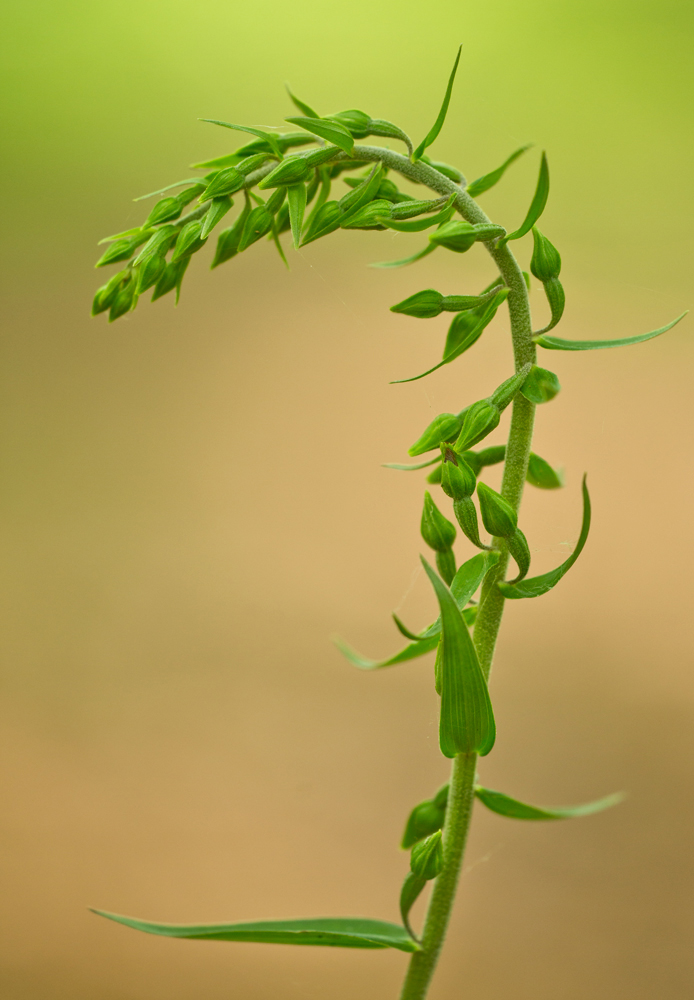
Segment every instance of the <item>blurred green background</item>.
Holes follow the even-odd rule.
[[[397,920],[397,896],[407,862],[396,846],[408,809],[444,782],[430,665],[419,662],[374,677],[351,671],[327,640],[336,631],[373,656],[398,648],[390,610],[419,626],[432,616],[432,596],[417,570],[422,481],[380,468],[399,459],[436,412],[461,408],[506,378],[511,363],[506,320],[500,316],[471,354],[420,383],[388,386],[437,360],[447,323],[392,316],[387,306],[422,287],[472,293],[492,276],[481,249],[461,258],[439,252],[415,269],[379,273],[364,264],[412,252],[422,239],[385,233],[341,233],[291,255],[288,273],[267,242],[211,274],[201,253],[188,272],[178,310],[168,298],[112,325],[89,318],[98,238],[142,221],[132,197],[187,175],[189,163],[233,149],[231,135],[197,120],[201,116],[277,126],[290,111],[283,82],[324,113],[354,106],[397,122],[418,141],[434,120],[458,43],[465,49],[447,123],[432,152],[476,178],[528,140],[537,145],[482,202],[494,220],[513,228],[526,213],[542,147],[549,153],[553,187],[542,228],[562,252],[567,302],[562,336],[620,336],[652,329],[692,306],[692,7],[666,0],[392,3],[183,3],[176,0],[104,5],[74,2],[6,4],[1,60],[3,160],[2,557],[2,996],[8,1000],[195,1000],[395,997],[407,958],[399,954],[168,941],[138,935],[88,915],[86,905],[172,922],[355,913]],[[664,338],[624,351],[544,356],[565,389],[539,416],[536,450],[568,472],[561,496],[529,490],[522,518],[538,572],[563,559],[578,534],[580,475],[589,470],[596,519],[588,547],[571,575],[544,600],[509,607],[492,682],[500,739],[480,769],[486,784],[539,803],[570,803],[624,788],[630,797],[618,810],[572,824],[524,825],[478,811],[450,938],[431,996],[548,1000],[690,998],[694,967],[691,945],[694,681],[691,672],[692,322],[690,317]],[[528,239],[516,247],[527,265]]]

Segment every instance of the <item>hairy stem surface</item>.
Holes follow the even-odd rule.
[[[435,881],[422,934],[421,949],[412,956],[400,1000],[425,1000],[444,940],[457,888],[474,801],[476,755],[459,754],[453,762],[446,818],[443,834],[444,854],[443,869]],[[521,269],[507,244],[500,248],[485,244],[510,292],[508,300],[515,370],[536,359],[536,349],[533,340],[527,289]],[[354,146],[354,159],[381,160],[388,167],[442,195],[455,194],[455,207],[466,220],[474,224],[490,222],[489,218],[464,189],[424,162],[413,163],[402,155],[376,147]],[[505,499],[518,511],[522,497],[531,446],[535,407],[519,393],[514,400],[501,491]],[[495,583],[505,577],[509,556],[504,540],[497,537],[493,544],[501,551],[501,557],[483,585],[479,611],[474,630],[474,642],[485,677],[489,677],[505,600]]]

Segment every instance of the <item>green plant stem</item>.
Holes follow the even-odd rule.
[[[444,834],[444,862],[442,871],[435,881],[425,921],[420,950],[412,956],[401,994],[401,1000],[424,1000],[443,945],[457,888],[474,801],[476,755],[461,755],[453,761]],[[515,367],[516,371],[536,359],[527,290],[522,272],[507,244],[499,248],[491,244],[485,244],[509,290],[508,302]],[[388,150],[355,145],[353,156],[358,159],[378,160],[413,181],[424,184],[441,195],[455,194],[455,207],[466,220],[474,224],[491,222],[477,204],[462,188],[430,166],[420,162],[412,164],[406,157]],[[531,447],[535,407],[519,393],[514,400],[501,492],[517,512],[521,502]],[[474,634],[474,641],[482,670],[488,679],[505,601],[496,584],[506,573],[509,555],[503,540],[496,538],[493,545],[501,551],[501,558],[484,583]]]

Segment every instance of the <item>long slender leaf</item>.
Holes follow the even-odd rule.
[[[334,637],[333,641],[337,647],[352,664],[360,669],[369,671],[391,666],[419,657],[436,649],[438,642],[438,634],[413,642],[392,657],[378,661],[363,657],[339,637]]]
[[[267,943],[362,948],[393,948],[407,952],[418,951],[418,945],[402,926],[383,921],[356,917],[334,918],[322,918],[207,925],[179,925],[148,922],[100,910],[92,910],[97,914],[134,929],[155,935],[178,938],[204,940],[259,942]]]
[[[409,257],[392,261],[377,262],[367,265],[373,268],[398,268],[407,266],[420,260],[432,253],[437,248],[435,244],[430,243],[422,250]]]
[[[354,145],[354,140],[350,132],[337,122],[306,116],[289,117],[284,120],[297,125],[335,145],[348,153],[352,152]]]
[[[403,924],[414,940],[414,933],[409,922],[409,914],[412,907],[423,890],[426,886],[427,880],[414,874],[411,870],[406,876],[401,890],[400,901],[400,911]]]
[[[304,183],[288,186],[287,196],[291,229],[293,240],[294,248],[298,250],[302,237],[302,228],[306,204],[306,187]]]
[[[394,380],[389,384],[401,384],[418,380],[429,375],[441,367],[455,360],[479,339],[484,330],[494,317],[498,309],[509,294],[509,288],[504,288],[494,297],[481,314],[478,322],[473,329],[468,331],[464,339],[452,352],[448,354],[435,366],[417,376],[400,380]]]
[[[512,153],[502,165],[491,172],[480,177],[467,186],[467,193],[472,197],[477,197],[488,190],[500,181],[508,167],[526,151],[532,147],[532,143],[521,147]]]
[[[440,749],[444,756],[451,758],[460,753],[478,753],[483,757],[492,749],[496,733],[493,712],[487,687],[470,634],[451,591],[423,557],[420,557],[435,591],[440,606],[442,627],[442,652],[440,668],[441,688],[441,708],[439,734]]]
[[[376,220],[379,224],[383,225],[390,229],[400,232],[409,233],[416,233],[421,232],[435,225],[439,225],[448,221],[454,212],[454,208],[453,203],[454,195],[451,195],[446,205],[439,211],[434,214],[424,215],[418,218],[405,220],[401,220],[391,219],[385,216],[378,216]]]
[[[549,190],[549,173],[547,159],[543,151],[536,190],[525,220],[519,228],[501,239],[497,245],[501,246],[509,241],[519,239],[530,231],[542,214],[548,198]]]
[[[581,531],[576,545],[573,552],[559,567],[540,576],[526,579],[516,584],[500,582],[498,586],[504,597],[511,599],[533,598],[544,595],[555,586],[575,563],[584,547],[589,533],[591,517],[591,505],[585,475],[582,484],[583,508],[583,515]]]
[[[657,337],[671,329],[687,315],[688,309],[667,325],[645,334],[620,339],[608,340],[573,341],[551,336],[541,335],[534,338],[535,342],[540,346],[552,350],[581,351],[626,346],[646,341]]]
[[[435,458],[425,461],[426,462],[411,465],[395,463],[384,463],[381,467],[404,471],[416,471],[434,464],[441,461],[441,456],[437,455]]]
[[[412,158],[414,162],[420,159],[424,152],[435,140],[438,136],[444,123],[447,113],[451,97],[454,82],[462,50],[462,44],[458,50],[453,68],[451,72],[443,102],[437,118],[434,124],[426,136],[415,150]]]
[[[281,159],[282,153],[276,136],[257,128],[248,126],[243,126],[218,120],[200,118],[201,121],[214,124],[234,130],[251,134],[266,141],[275,154]]]
[[[134,202],[138,202],[164,193],[175,188],[189,184],[194,184],[198,185],[206,183],[200,176],[192,178],[189,178],[173,183],[155,191],[146,194],[133,199]]]
[[[303,115],[312,118],[320,118],[321,116],[311,107],[294,95],[290,88],[288,83],[285,83],[285,88],[292,102]]]
[[[577,806],[548,808],[549,807],[536,807],[522,802],[497,791],[477,786],[475,790],[475,795],[484,805],[492,811],[509,818],[525,820],[555,820],[580,817],[590,815],[607,809],[621,802],[624,797],[622,793],[616,793],[594,801]]]

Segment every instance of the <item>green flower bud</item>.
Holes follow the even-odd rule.
[[[286,158],[257,184],[259,189],[265,189],[280,186],[287,186],[308,180],[311,174],[312,168],[307,162],[305,155],[300,154]]]
[[[531,273],[544,283],[559,276],[561,269],[561,258],[559,253],[551,243],[537,228],[532,227],[534,246],[530,266]]]
[[[437,800],[440,794],[439,792],[435,800],[427,800],[415,806],[408,818],[401,845],[403,849],[408,849],[421,840],[442,828],[445,818],[446,803],[441,804]]]
[[[472,247],[477,238],[474,226],[468,222],[456,220],[451,220],[438,228],[429,237],[430,242],[458,253],[464,253]]]
[[[452,440],[459,431],[461,424],[459,417],[451,413],[442,413],[437,416],[428,426],[420,437],[407,452],[410,456],[415,457],[436,448],[443,442]]]
[[[557,395],[561,388],[560,384],[556,375],[550,371],[535,365],[533,365],[520,390],[523,396],[535,404],[541,404],[551,400]]]
[[[498,493],[481,481],[476,488],[480,504],[482,520],[487,531],[493,536],[508,539],[515,533],[517,526],[517,514],[508,502]]]
[[[332,115],[325,116],[328,120],[334,121],[346,128],[354,138],[360,139],[372,134],[370,131],[371,117],[362,111],[356,109],[352,109]]]
[[[216,197],[233,194],[243,188],[245,181],[244,175],[239,172],[235,167],[231,166],[216,173],[212,178],[200,198],[201,202]]]
[[[476,224],[474,228],[476,233],[476,240],[480,242],[490,242],[500,238],[506,234],[506,230],[502,227],[491,223],[485,224]]]
[[[342,152],[338,146],[334,145],[328,145],[311,151],[305,154],[307,164],[311,167],[316,167],[331,160],[337,154]]]
[[[277,213],[281,206],[284,202],[286,197],[286,188],[282,187],[273,192],[268,199],[265,206],[266,210],[273,215]]]
[[[443,865],[442,831],[438,830],[422,841],[415,844],[412,849],[410,865],[412,873],[417,877],[429,880],[437,877],[441,872]]]
[[[119,239],[112,243],[95,265],[97,267],[102,267],[109,264],[129,259],[134,253],[138,246],[147,241],[152,234],[151,229],[142,229],[127,238]]]
[[[421,534],[424,540],[429,547],[440,553],[450,550],[455,540],[456,530],[454,526],[438,509],[435,503],[427,490],[424,497],[424,503],[421,521]]]
[[[471,496],[474,492],[476,484],[476,478],[474,473],[461,457],[454,454],[450,449],[446,449],[442,466],[442,474],[441,485],[445,493],[454,500],[462,500]]]
[[[213,199],[212,203],[207,213],[202,221],[202,229],[200,235],[201,239],[205,240],[214,227],[220,222],[233,205],[232,199],[228,196]]]
[[[245,222],[244,228],[239,242],[238,249],[241,252],[260,239],[272,229],[273,217],[266,206],[260,206],[251,210]]]
[[[451,548],[444,551],[437,551],[435,554],[435,561],[439,574],[446,584],[450,586],[455,575],[456,571],[456,562],[455,555]]]
[[[166,225],[157,230],[147,242],[133,262],[134,265],[139,265],[151,257],[155,257],[164,256],[168,251],[171,245],[178,235],[178,231],[176,227],[172,225]]]
[[[155,287],[152,299],[153,302],[172,291],[176,289],[176,305],[180,296],[180,290],[184,274],[190,262],[190,256],[186,256],[177,262],[172,261],[167,264],[158,281]]]
[[[144,224],[146,226],[152,226],[178,218],[182,211],[183,207],[180,201],[177,197],[164,197],[153,208]]]
[[[528,363],[518,372],[513,376],[503,382],[494,392],[489,399],[501,412],[512,401],[516,394],[522,387],[531,369],[532,365]]]
[[[202,227],[202,223],[198,220],[193,220],[182,227],[175,244],[174,251],[171,260],[172,263],[176,263],[184,257],[187,257],[201,249],[205,241],[200,238]]]
[[[484,399],[473,403],[464,413],[462,424],[458,438],[455,443],[454,449],[459,455],[479,442],[498,426],[501,416],[499,408],[488,399]]]
[[[553,278],[544,282],[544,289],[551,311],[551,321],[549,325],[540,332],[545,332],[557,325],[563,314],[565,303],[565,294],[562,286],[558,278]]]
[[[182,208],[186,206],[195,199],[194,198],[203,193],[207,184],[207,180],[201,178],[201,181],[193,186],[185,189],[178,194],[177,199]]]
[[[269,158],[267,153],[259,152],[246,157],[235,164],[235,169],[245,177],[265,163]]]
[[[320,207],[316,213],[312,217],[306,229],[303,233],[301,245],[302,247],[315,240],[333,232],[339,227],[342,214],[337,201],[328,201]]]
[[[117,293],[110,308],[109,318],[109,322],[112,322],[136,307],[137,302],[136,283],[132,276],[130,279],[126,281]]]
[[[166,259],[162,256],[149,256],[139,267],[137,278],[137,295],[141,294],[149,288],[156,284],[163,272],[166,266]]]
[[[479,535],[477,512],[472,497],[467,497],[454,500],[453,505],[454,513],[459,524],[463,532],[470,541],[477,547],[483,550],[488,550],[490,547],[481,542]]]
[[[530,566],[530,552],[526,537],[520,529],[516,528],[515,532],[511,536],[507,538],[507,546],[512,557],[518,566],[519,574],[512,580],[508,583],[518,583],[526,576]]]
[[[391,202],[382,199],[378,199],[370,202],[357,210],[346,215],[340,222],[341,227],[345,229],[374,229],[381,230],[385,228],[378,220],[384,217],[389,218],[393,207]]]
[[[426,289],[413,295],[399,303],[391,307],[390,311],[418,318],[433,318],[439,315],[443,310],[443,302],[444,296],[438,291],[431,289]]]
[[[420,200],[412,198],[400,201],[392,210],[392,218],[396,220],[407,220],[424,214],[428,214],[442,208],[447,205],[448,199],[444,198]]]
[[[129,280],[131,272],[127,269],[119,272],[111,278],[107,284],[99,288],[95,294],[92,306],[92,316],[97,315],[109,309],[125,280]]]

